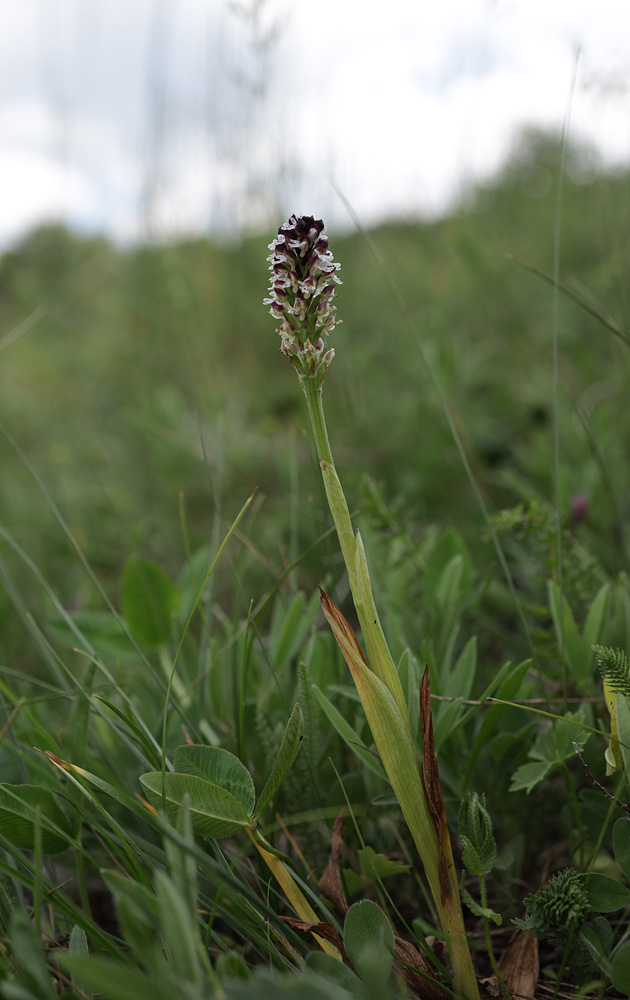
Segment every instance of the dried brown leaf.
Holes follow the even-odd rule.
[[[395,948],[397,959],[395,966],[396,970],[402,974],[410,987],[424,1000],[449,1000],[450,996],[440,985],[431,981],[427,976],[434,978],[436,974],[435,969],[427,957],[420,952],[409,942],[399,937],[395,937]]]
[[[534,997],[539,976],[538,939],[531,932],[523,930],[516,930],[510,939],[499,965],[501,975],[507,987],[515,997]]]
[[[341,935],[335,927],[328,922],[311,922],[288,916],[284,916],[280,918],[293,929],[299,931],[306,933],[311,933],[330,942],[339,950],[345,964],[350,965],[346,955]]]
[[[336,819],[333,826],[329,860],[326,868],[318,884],[319,891],[335,905],[339,912],[345,916],[349,908],[345,895],[341,874],[341,858],[344,846],[343,839],[345,828],[345,816],[343,808]]]

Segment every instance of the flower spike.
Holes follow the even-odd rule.
[[[336,294],[335,285],[342,283],[335,273],[339,268],[329,249],[323,221],[310,216],[293,216],[279,227],[277,237],[269,244],[271,281],[268,298],[263,300],[273,318],[281,321],[278,330],[281,340],[280,351],[287,356],[300,375],[313,377],[319,387],[334,355],[334,349],[327,348],[325,339],[340,321],[336,319],[336,307],[331,303]]]

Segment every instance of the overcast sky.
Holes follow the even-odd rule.
[[[570,135],[591,141],[605,163],[630,165],[630,5],[627,0],[325,0],[22,0],[0,0],[0,248],[9,245],[40,221],[62,221],[84,231],[107,233],[117,240],[272,226],[292,211],[322,215],[328,224],[347,225],[348,217],[331,177],[367,224],[389,216],[434,216],[449,209],[476,181],[490,175],[505,158],[521,126],[535,123],[560,133],[570,103]],[[571,98],[578,49],[576,84]]]

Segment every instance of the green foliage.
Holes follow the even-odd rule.
[[[599,872],[584,873],[581,878],[591,909],[596,912],[604,913],[613,912],[630,903],[630,890],[611,877]]]
[[[392,927],[385,913],[375,904],[368,899],[354,904],[349,908],[344,924],[344,946],[349,959],[365,983],[374,984],[376,995],[381,995],[390,975],[394,954],[394,937]]]
[[[612,956],[610,976],[611,982],[614,987],[626,995],[630,995],[630,942],[626,940],[616,949]]]
[[[246,983],[233,981],[226,984],[226,995],[229,1000],[249,1000],[253,993],[261,1000],[304,1000],[305,995],[311,1000],[355,1000],[359,995],[356,991],[350,992],[328,976],[308,968],[299,977],[294,975],[280,977],[268,972],[259,972]],[[325,970],[329,973],[329,965]]]
[[[552,941],[565,952],[565,960],[581,983],[593,977],[595,967],[618,989],[626,995],[630,995],[630,980],[627,976],[628,948],[627,931],[615,945],[613,928],[605,917],[598,915],[593,918],[590,927],[587,922],[592,915],[613,912],[630,905],[630,890],[614,879],[599,872],[580,874],[573,869],[566,869],[553,877],[541,891],[525,898],[524,903],[530,911],[523,920],[514,919],[514,923],[544,939]],[[627,876],[630,856],[630,820],[622,817],[615,825],[613,840],[616,858]]]
[[[575,755],[574,742],[581,748],[586,742],[581,726],[585,718],[581,710],[576,713],[567,712],[564,717],[545,724],[538,734],[534,743],[528,753],[533,763],[522,764],[513,774],[510,791],[526,790],[528,793],[556,768]]]
[[[15,983],[4,984],[0,982],[0,994],[8,998],[15,997],[19,1000],[55,1000],[56,994],[52,979],[41,948],[35,938],[34,930],[25,911],[16,911],[13,916],[10,932],[12,955],[14,961],[21,973],[19,985]]]
[[[222,748],[203,746],[186,745],[176,749],[174,755],[174,766],[176,773],[195,775],[227,791],[241,803],[249,815],[253,812],[255,801],[255,792],[253,782],[248,771],[234,755]]]
[[[613,831],[613,846],[615,858],[626,877],[630,882],[630,818],[626,817],[621,817],[615,824]]]
[[[201,836],[211,838],[228,836],[250,825],[251,816],[238,798],[226,790],[202,778],[188,774],[169,774],[162,776],[159,771],[142,775],[140,779],[144,793],[156,809],[163,805],[171,822],[175,822],[180,811],[185,795],[190,798],[194,831]]]
[[[393,923],[373,902],[358,900],[342,926],[315,886],[331,857],[331,825],[348,802],[354,823],[333,845],[347,895],[389,892],[398,935],[406,922],[434,934],[436,918],[419,887],[413,852],[344,664],[322,626],[317,585],[325,586],[348,615],[346,585],[312,458],[303,442],[304,411],[289,366],[274,369],[276,348],[260,303],[266,283],[262,237],[226,250],[207,240],[121,250],[50,226],[0,258],[0,325],[7,331],[41,308],[42,319],[2,353],[0,407],[3,492],[0,531],[0,710],[2,714],[0,809],[0,997],[45,1000],[76,988],[112,998],[384,1000],[406,994],[393,965]],[[526,885],[531,913],[521,923],[552,938],[569,977],[603,977],[608,989],[629,994],[630,822],[596,788],[573,754],[576,740],[595,781],[620,796],[605,774],[606,715],[594,664],[614,694],[620,766],[630,770],[630,595],[627,502],[630,490],[626,344],[573,299],[562,297],[559,398],[552,399],[549,354],[550,288],[503,257],[506,248],[551,274],[550,248],[538,239],[556,213],[553,198],[532,196],[532,179],[554,173],[558,149],[530,137],[530,150],[451,218],[424,225],[385,225],[372,235],[386,257],[443,391],[504,550],[517,598],[509,590],[419,356],[397,318],[385,279],[359,235],[334,240],[344,268],[342,348],[326,384],[328,414],[347,492],[358,507],[376,599],[394,655],[417,748],[422,748],[418,690],[426,663],[430,669],[434,734],[447,814],[460,817],[462,864],[476,881],[462,886],[471,938],[516,913],[515,885]],[[627,177],[620,174],[567,183],[560,279],[626,329]],[[293,877],[319,918],[341,936],[355,970],[324,953],[314,936],[281,919],[295,911],[244,833],[290,857]],[[576,866],[536,896],[541,858],[551,847]],[[232,514],[258,483],[259,492],[202,592]],[[561,444],[559,516],[551,505],[553,461],[549,422],[556,402]],[[557,716],[541,722],[532,707]]]
[[[183,807],[190,813],[192,828],[199,836],[209,838],[225,838],[243,829],[254,829],[258,817],[275,796],[296,758],[303,738],[304,722],[299,703],[294,706],[269,777],[256,804],[254,784],[249,772],[236,756],[223,748],[188,744],[174,750],[174,772],[151,772],[139,776],[142,787],[150,803],[157,809],[164,808],[171,823],[176,823]]]
[[[133,635],[142,644],[149,647],[156,647],[168,642],[172,632],[171,617],[177,608],[178,594],[175,586],[166,573],[148,559],[136,558],[128,561],[124,570],[121,583],[121,609]]]
[[[354,754],[377,776],[385,781],[385,772],[376,752],[365,745],[356,731],[347,721],[343,715],[319,688],[313,686],[314,693],[319,704],[329,721],[348,745]]]
[[[489,874],[494,865],[496,857],[496,843],[493,836],[492,827],[492,821],[485,805],[485,796],[480,796],[475,792],[471,792],[461,806],[459,817],[460,841],[463,849],[462,856],[462,861],[470,875],[481,876]]]
[[[410,866],[399,861],[394,861],[383,854],[375,852],[373,848],[368,846],[358,850],[357,855],[360,871],[359,875],[349,868],[343,870],[342,875],[345,889],[348,896],[353,896],[369,887],[378,885],[380,881],[390,876],[403,874],[410,870]]]
[[[583,634],[580,634],[568,602],[562,595],[556,581],[548,581],[549,602],[559,648],[563,650],[568,666],[579,685],[583,687],[592,674],[593,644],[600,634],[608,600],[610,588],[608,583],[601,588],[594,598],[584,623]]]
[[[262,790],[252,818],[256,819],[275,797],[277,792],[287,775],[299,752],[304,735],[304,720],[300,704],[296,703],[289,719],[276,757],[269,777]]]
[[[475,900],[466,887],[462,875],[461,893],[462,901],[474,916],[481,919],[484,929],[489,958],[501,990],[506,998],[508,993],[499,971],[492,945],[489,929],[489,921],[493,921],[499,927],[502,923],[502,916],[487,904],[486,877],[493,869],[496,858],[496,844],[493,834],[492,821],[485,804],[485,797],[473,791],[461,805],[459,816],[459,835],[462,848],[462,862],[469,875],[477,878],[480,901]]]
[[[530,911],[524,920],[515,921],[521,928],[532,931],[537,937],[549,938],[563,945],[572,940],[584,925],[593,908],[589,895],[579,874],[573,869],[567,868],[551,878],[544,888],[535,894],[527,896],[524,900],[524,904]]]
[[[47,854],[58,853],[66,849],[73,836],[73,824],[70,818],[63,798],[48,788],[34,785],[24,785],[2,784],[0,788],[0,834],[17,848],[33,850],[35,843],[36,832],[39,827],[43,852]]]
[[[630,698],[630,660],[627,654],[621,650],[597,645],[593,645],[598,667],[601,675],[608,685],[611,691],[618,692]]]

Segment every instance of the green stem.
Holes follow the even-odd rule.
[[[579,864],[580,870],[584,871],[584,860],[585,840],[581,812],[577,793],[571,773],[565,760],[561,765],[566,777],[568,795],[570,806],[574,816],[574,828],[578,830],[579,856]],[[570,849],[573,856],[576,852],[576,848],[572,842],[573,838],[570,838]]]
[[[322,402],[322,388],[316,385],[315,379],[304,376],[298,376],[306,398],[318,457],[330,510],[333,517],[349,579],[352,595],[371,667],[388,688],[404,719],[408,719],[408,709],[398,674],[386,641],[372,592],[367,562],[360,534],[355,535],[343,489],[336,471],[328,436]]]
[[[355,536],[346,499],[335,467],[327,431],[322,400],[322,389],[312,377],[298,375],[306,398],[320,466],[330,510],[334,520],[367,653],[371,671],[387,689],[386,703],[389,695],[395,705],[394,714],[403,727],[398,733],[384,731],[383,707],[372,711],[364,704],[376,744],[424,866],[452,962],[456,985],[461,996],[473,1000],[478,1000],[479,992],[465,931],[451,845],[447,831],[442,844],[448,875],[448,885],[440,885],[437,833],[429,807],[410,725],[408,708],[400,680],[384,635],[373,596],[365,553],[359,532]]]
[[[324,477],[324,481],[327,497],[339,539],[344,560],[352,583],[353,572],[355,561],[355,538],[347,502],[336,473],[333,457],[329,441],[323,408],[322,395],[322,386],[317,387],[314,379],[300,374],[299,380],[307,402],[320,468],[324,464],[330,467],[335,476],[328,478]]]
[[[483,921],[487,952],[498,984],[506,1000],[512,1000],[511,995],[501,975],[494,952],[491,940],[489,920],[485,915]],[[487,909],[487,897],[484,876],[478,876],[481,904],[484,909]]]

